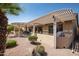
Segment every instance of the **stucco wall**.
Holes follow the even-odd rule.
[[[63,37],[58,37],[56,43],[57,48],[68,48],[73,40],[72,33],[65,33],[65,36]]]
[[[73,26],[73,22],[71,21],[67,21],[63,23],[63,31],[69,31],[70,32],[72,30]]]
[[[52,48],[54,48],[55,47],[54,36],[52,35],[41,34],[37,34],[38,38],[38,40],[37,41],[42,43],[44,45],[47,45],[51,47]],[[45,47],[46,47],[47,46],[45,46]]]
[[[65,36],[63,37],[58,37],[56,43],[57,48],[68,48],[73,40],[73,34],[72,29],[73,31],[73,26],[74,22],[70,21],[66,21],[68,22],[64,22],[63,25],[63,30],[65,33],[64,32]]]

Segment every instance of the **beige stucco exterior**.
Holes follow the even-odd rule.
[[[64,32],[66,30],[70,31],[71,29],[72,31],[73,25],[72,21],[67,21],[63,23],[63,28]]]
[[[72,21],[65,21],[67,22],[63,22],[63,31],[68,33],[65,33],[65,36],[63,37],[58,37],[56,41],[57,43],[56,42],[57,48],[68,48],[73,39],[73,26],[74,22]]]

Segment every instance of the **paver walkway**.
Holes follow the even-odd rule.
[[[30,43],[27,38],[23,38],[23,37],[10,38],[16,40],[18,44],[19,45],[13,48],[10,48],[10,49],[6,49],[6,51],[5,51],[5,56],[31,56],[31,53],[33,49],[35,46],[31,44]],[[53,47],[52,47],[52,40],[50,39],[47,40],[47,37],[43,37],[42,36],[38,38],[38,41],[40,41],[45,48],[45,49],[48,54],[48,56],[74,56],[75,54],[76,56],[79,55],[79,53],[76,53],[74,54],[72,52],[70,49],[53,49]],[[41,41],[40,40],[41,40]]]
[[[18,44],[17,46],[12,48],[6,49],[5,54],[7,56],[24,56],[31,55],[31,53],[33,49],[35,46],[30,44],[30,43],[27,38],[24,38],[19,37],[15,38],[10,38],[16,40]]]

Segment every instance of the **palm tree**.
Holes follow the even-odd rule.
[[[21,9],[18,4],[12,3],[0,3],[0,55],[4,55],[4,53],[6,45],[5,46],[6,42],[6,37],[7,31],[8,19],[6,15],[8,14],[17,15],[18,15],[21,10]]]

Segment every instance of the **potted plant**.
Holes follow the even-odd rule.
[[[45,50],[44,46],[39,45],[33,49],[32,55],[35,56],[46,56],[47,54],[45,51]]]
[[[38,37],[36,36],[30,36],[28,37],[29,41],[32,41],[30,42],[35,43],[36,40],[37,42]]]

